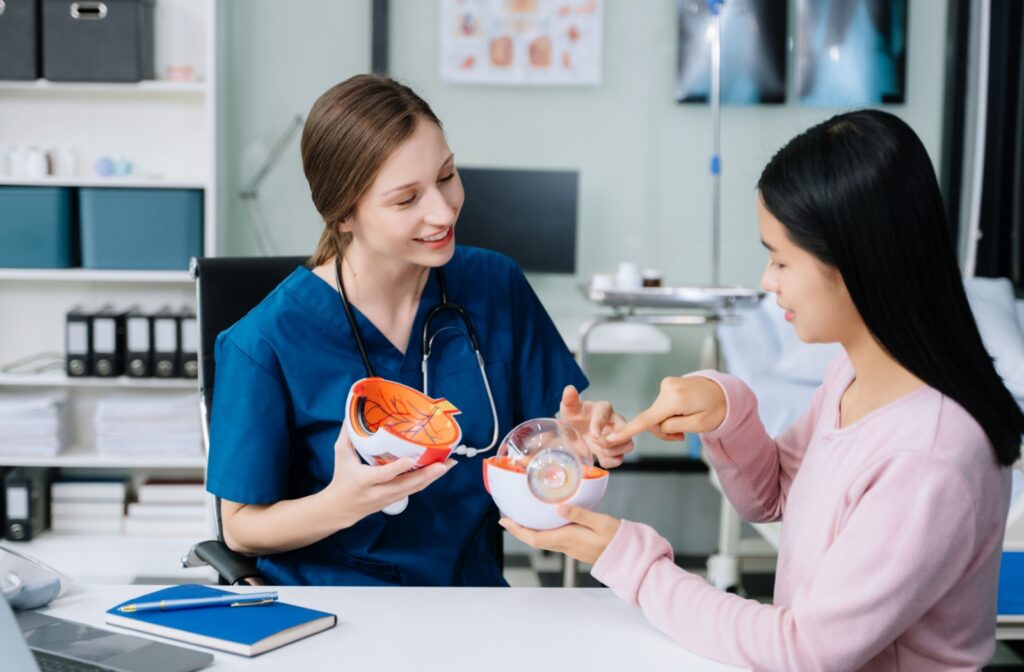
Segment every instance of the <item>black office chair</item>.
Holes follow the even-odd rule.
[[[201,410],[205,450],[209,452],[209,423],[212,409],[215,370],[214,345],[217,336],[244,316],[264,298],[297,267],[305,264],[305,257],[225,257],[221,258],[192,258],[190,271],[196,285],[199,338],[198,351]],[[193,545],[181,561],[183,567],[211,566],[217,571],[220,583],[229,585],[266,583],[256,567],[255,559],[232,551],[224,542],[219,497],[215,501],[215,515],[217,527],[217,539],[204,541]]]

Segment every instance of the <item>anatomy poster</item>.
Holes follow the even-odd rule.
[[[453,83],[517,85],[598,85],[601,81],[603,0],[440,0],[440,47],[441,79]]]

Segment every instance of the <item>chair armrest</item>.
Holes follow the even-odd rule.
[[[226,583],[232,585],[246,584],[253,585],[265,585],[265,580],[259,572],[256,565],[256,559],[233,551],[223,542],[215,540],[207,540],[194,545],[182,560],[183,566],[188,567],[200,566],[204,564],[211,566]]]

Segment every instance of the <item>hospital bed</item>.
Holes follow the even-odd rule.
[[[839,351],[838,344],[805,344],[799,341],[771,295],[756,306],[742,312],[743,319],[737,322],[717,325],[715,331],[724,369],[745,381],[757,395],[760,418],[771,436],[779,435],[806,410],[829,362]],[[1016,300],[1011,283],[1004,279],[970,278],[965,283],[973,311],[986,345],[1007,385],[1024,409],[1024,300]],[[742,522],[727,498],[722,496],[719,530],[719,551],[708,560],[708,580],[723,590],[739,590],[744,565],[767,564],[749,561],[774,558],[778,547],[781,523],[753,524],[757,536],[744,535]],[[1013,496],[1005,548],[1024,552],[1024,498],[1017,497],[1024,489],[1024,475],[1019,462],[1014,472]],[[712,482],[721,489],[712,471]]]

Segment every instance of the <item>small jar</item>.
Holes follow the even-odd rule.
[[[662,276],[659,270],[653,269],[645,269],[642,274],[642,283],[643,287],[662,287]]]

